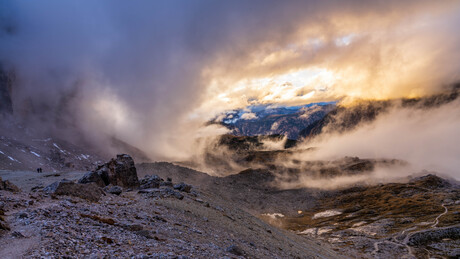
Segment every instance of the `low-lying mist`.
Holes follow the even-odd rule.
[[[458,137],[460,126],[460,100],[455,101],[432,109],[421,109],[393,107],[387,112],[380,115],[373,122],[343,134],[332,134],[322,135],[299,146],[303,148],[314,146],[319,148],[306,154],[297,153],[293,156],[297,159],[311,159],[326,160],[335,159],[345,156],[357,156],[363,158],[396,158],[409,162],[412,169],[408,170],[407,174],[424,169],[449,175],[460,180],[460,161],[457,156],[460,152],[460,143]]]
[[[198,155],[188,165],[213,175],[224,176],[237,173],[247,168],[265,168],[276,175],[276,185],[280,188],[297,188],[304,187],[324,189],[341,188],[358,184],[373,184],[407,180],[411,177],[430,172],[449,178],[459,180],[460,176],[458,154],[460,154],[460,144],[458,140],[458,129],[460,129],[460,101],[457,90],[440,95],[429,97],[419,100],[391,100],[374,104],[380,111],[372,120],[357,122],[352,126],[353,121],[346,121],[351,129],[335,128],[337,124],[342,125],[342,119],[349,120],[351,115],[346,115],[347,109],[341,109],[341,113],[335,114],[334,122],[324,127],[321,134],[308,137],[297,143],[295,148],[284,149],[287,138],[241,137],[215,137],[202,139]]]

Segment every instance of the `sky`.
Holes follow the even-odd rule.
[[[117,1],[92,1],[44,0],[40,1],[2,1],[0,11],[0,62],[4,68],[15,72],[16,78],[13,94],[15,113],[27,121],[49,131],[62,132],[70,137],[81,134],[102,144],[106,136],[114,136],[144,150],[154,159],[184,159],[195,151],[194,142],[195,138],[225,133],[222,128],[202,128],[205,122],[225,110],[270,103],[296,105],[320,101],[352,101],[358,99],[381,99],[422,96],[440,91],[446,86],[460,80],[460,1],[398,1],[394,0],[380,1],[339,0],[333,1],[210,1]]]

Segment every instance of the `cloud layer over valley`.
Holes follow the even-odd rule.
[[[60,1],[47,0],[38,2],[9,2],[0,4],[0,63],[3,69],[16,73],[13,94],[15,115],[30,124],[77,141],[83,139],[103,146],[113,136],[145,151],[153,159],[181,160],[197,154],[196,138],[214,138],[228,130],[215,126],[204,128],[204,124],[222,111],[260,104],[302,104],[319,101],[416,97],[438,92],[460,79],[460,36],[457,32],[460,21],[460,5],[458,1],[374,1],[370,2],[354,1],[179,1]],[[421,163],[428,168],[433,164],[448,164],[446,171],[451,172],[459,162],[447,154],[460,154],[455,135],[459,128],[458,102],[428,111],[395,111],[382,117],[371,126],[360,129],[346,136],[335,136],[314,143],[324,147],[318,157],[353,155],[396,157]]]

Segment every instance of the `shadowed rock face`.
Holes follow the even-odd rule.
[[[103,165],[99,166],[95,171],[88,173],[82,177],[79,181],[79,183],[87,183],[94,182],[98,185],[102,187],[106,186],[110,184],[127,188],[138,187],[139,183],[135,166],[134,161],[129,155],[125,154],[119,154],[116,159],[113,159]]]
[[[103,192],[95,183],[83,184],[78,184],[73,182],[69,180],[64,179],[54,183],[44,188],[44,192],[56,195],[68,195],[82,198],[90,201],[97,202],[103,194]]]

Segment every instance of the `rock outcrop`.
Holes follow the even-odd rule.
[[[4,190],[14,192],[19,192],[21,191],[17,186],[13,184],[9,181],[8,180],[2,181],[2,179],[0,176],[0,190]]]
[[[121,187],[117,186],[113,186],[109,188],[108,188],[107,192],[112,194],[119,195],[121,194],[123,190],[122,189]]]
[[[409,238],[409,240],[408,244],[412,246],[417,246],[423,245],[442,240],[443,239],[449,239],[456,240],[460,239],[460,226],[458,225],[456,226],[433,229],[429,229],[425,231],[421,231],[414,234]]]
[[[94,183],[83,184],[79,184],[69,180],[64,179],[54,183],[44,188],[43,190],[45,193],[57,195],[66,195],[78,197],[84,199],[95,202],[99,200],[104,193],[101,188],[100,188]]]
[[[112,159],[108,162],[103,165],[97,167],[95,171],[88,173],[82,177],[79,181],[79,183],[88,183],[95,182],[99,187],[104,187],[110,184],[126,188],[134,188],[139,186],[139,182],[135,166],[134,161],[129,155],[125,154],[117,155],[116,159]]]
[[[411,182],[417,186],[418,186],[429,189],[446,188],[453,186],[450,182],[438,176],[432,174],[428,174],[428,175],[423,176],[412,179]]]
[[[5,206],[4,202],[0,202],[0,230],[5,230],[9,231],[10,229],[9,225],[6,222],[5,217],[4,219],[5,214],[4,207]]]
[[[159,186],[162,185],[163,185],[164,180],[158,176],[156,175],[147,175],[142,179],[140,181],[140,189],[157,188],[161,187]]]
[[[182,183],[174,185],[174,189],[178,190],[182,192],[185,192],[190,193],[190,192],[192,188],[192,186],[184,183]]]

